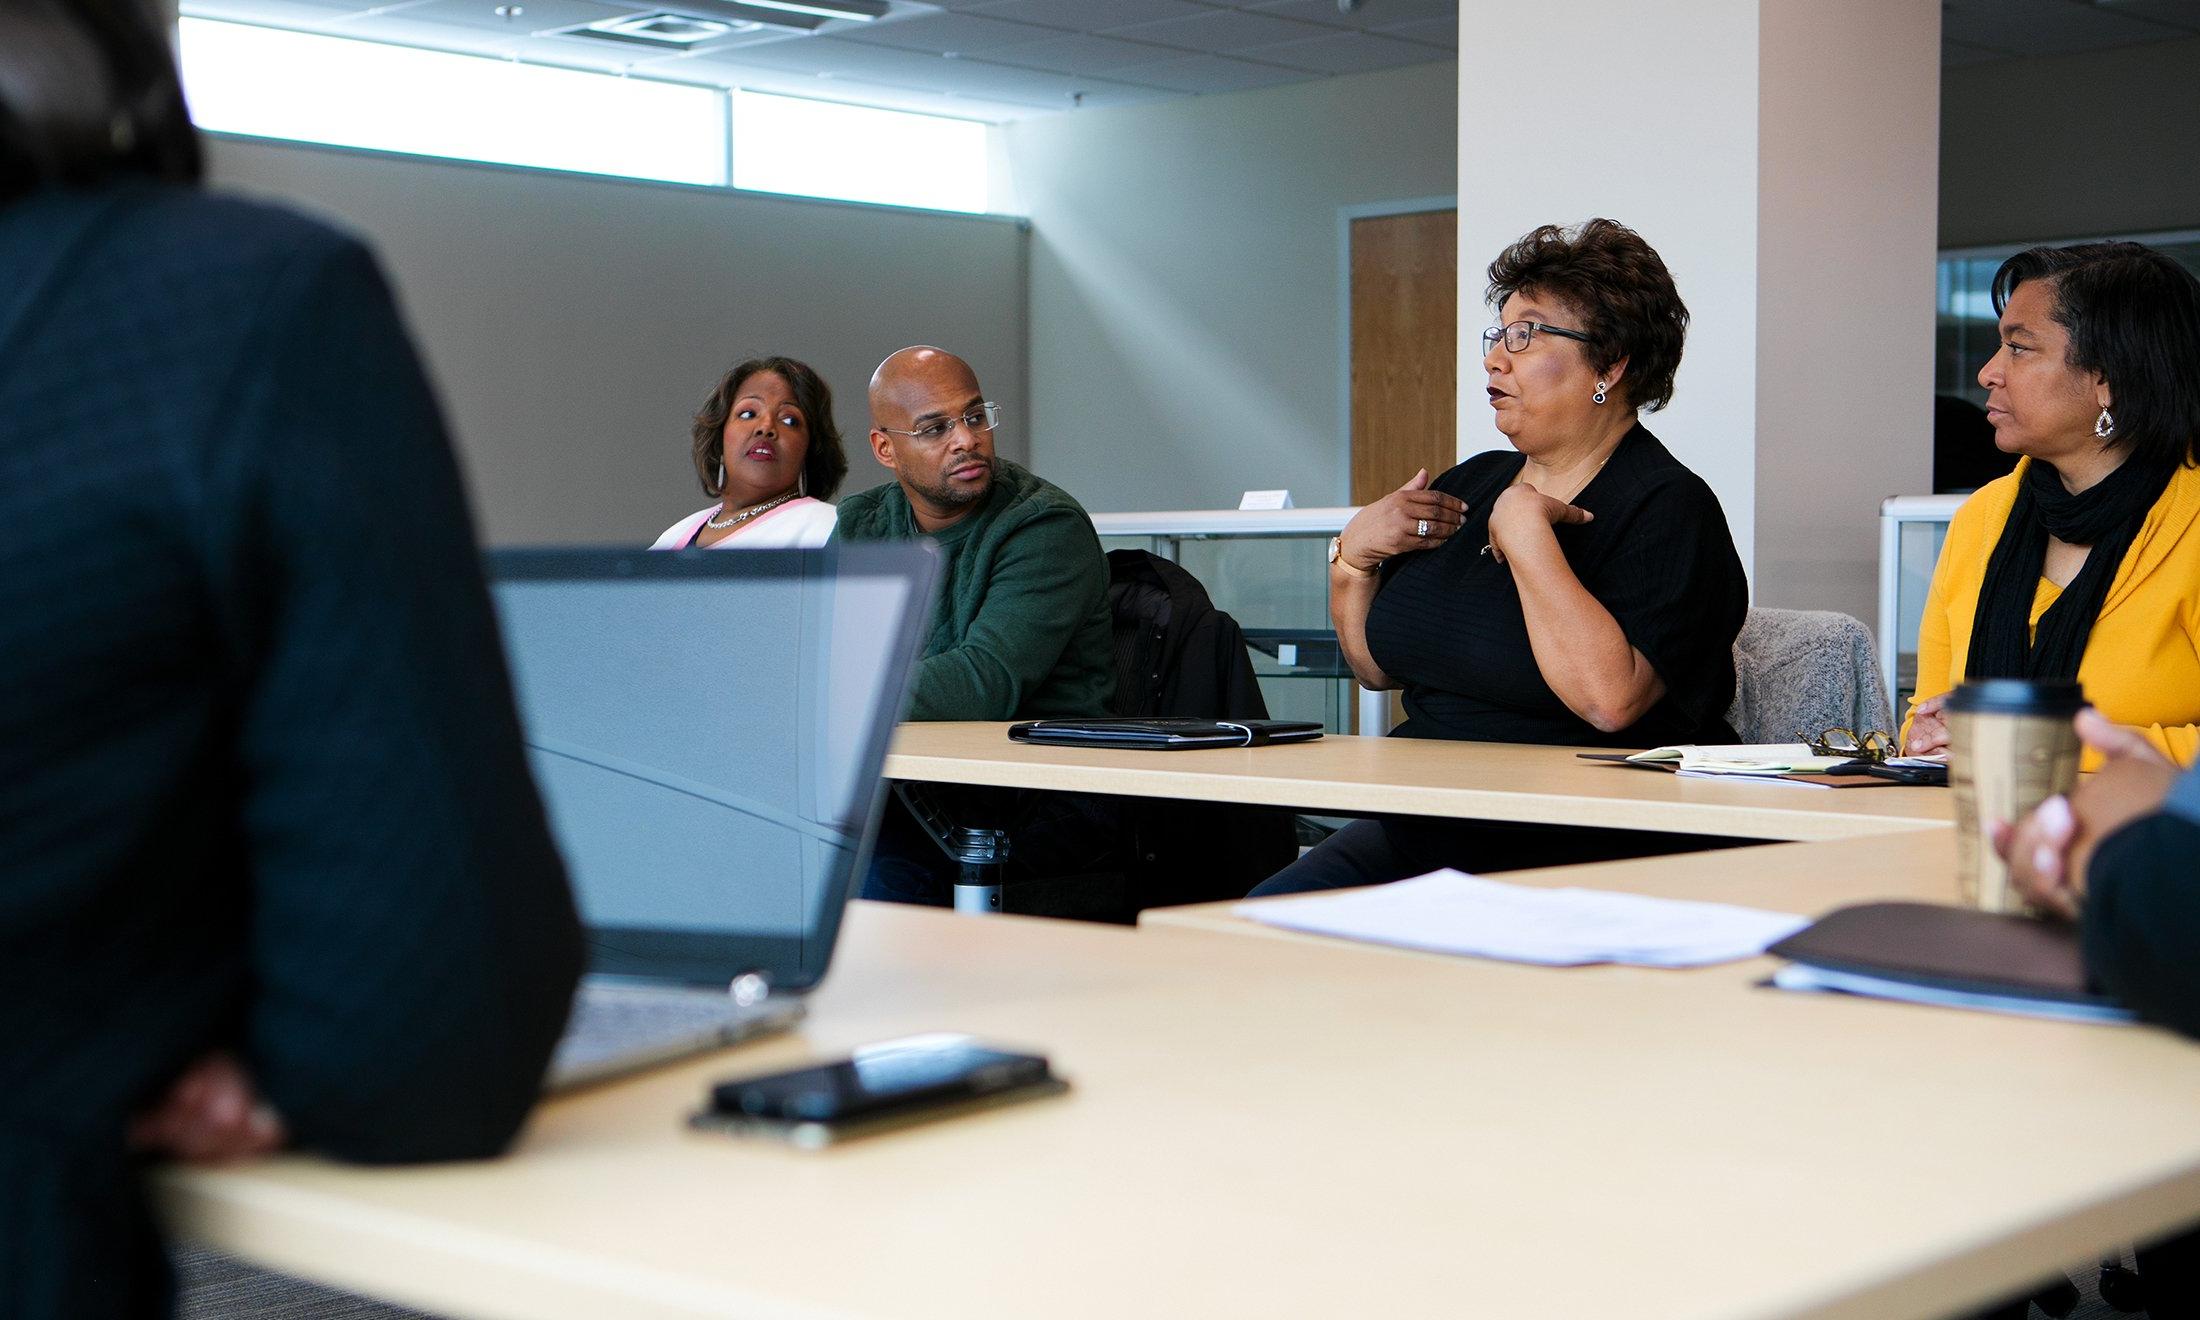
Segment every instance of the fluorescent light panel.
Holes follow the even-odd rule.
[[[735,0],[739,4],[819,17],[824,19],[869,22],[885,16],[890,7],[881,0]]]

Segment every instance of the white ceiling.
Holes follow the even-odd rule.
[[[1113,106],[1194,94],[1232,91],[1454,58],[1458,21],[1456,0],[1362,0],[1347,13],[1333,0],[950,0],[891,0],[892,12],[879,22],[830,21],[809,33],[765,26],[680,51],[576,37],[566,30],[609,18],[658,10],[724,19],[730,11],[707,0],[338,0],[183,0],[183,13],[574,67],[620,70],[654,78],[797,94],[998,121],[1084,106]],[[517,16],[499,16],[499,6],[520,8]]]
[[[1460,26],[1457,0],[1360,0],[1348,13],[1334,0],[891,0],[891,13],[877,22],[829,21],[810,32],[762,26],[681,51],[571,36],[570,28],[652,10],[727,18],[720,0],[349,0],[182,0],[188,14],[717,86],[735,86],[998,121],[1086,106],[1116,106],[1179,96],[1234,91],[1454,58]],[[1944,0],[1943,64],[1954,66],[2113,47],[2200,35],[2200,0]],[[1532,22],[1532,9],[1508,9]]]

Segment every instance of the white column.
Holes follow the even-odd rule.
[[[1929,490],[1937,163],[1939,6],[1932,0],[1691,0],[1687,3],[1581,0],[1534,9],[1469,0],[1460,9],[1461,456],[1502,445],[1481,387],[1478,332],[1490,317],[1480,298],[1488,261],[1534,225],[1608,216],[1634,227],[1665,257],[1693,319],[1673,405],[1644,421],[1718,493],[1759,604],[1839,610],[1874,618],[1876,515],[1881,496]]]

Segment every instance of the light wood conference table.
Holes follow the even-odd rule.
[[[1911,832],[1879,839],[1773,843],[1751,848],[1669,855],[1599,863],[1504,872],[1491,878],[1540,887],[1580,887],[1754,907],[1815,917],[1848,904],[1886,900],[1955,904],[1960,900],[1956,878],[1956,835],[1950,830]],[[1142,928],[1187,930],[1335,947],[1337,939],[1268,925],[1242,914],[1247,906],[1292,902],[1294,896],[1149,908],[1137,918]],[[1380,946],[1354,945],[1406,956],[1451,960],[1453,956]]]
[[[159,1183],[174,1229],[271,1266],[455,1316],[514,1317],[1421,1316],[1916,1320],[1952,1313],[2110,1245],[2150,1237],[2200,1206],[2200,1049],[2153,1029],[2079,1027],[1754,989],[1762,961],[1688,972],[1619,968],[1553,970],[1168,928],[1128,929],[859,904],[803,1033],[549,1102],[511,1159],[424,1169],[363,1171],[295,1156],[231,1171],[168,1171]],[[900,1033],[956,1029],[1048,1051],[1077,1087],[1071,1094],[813,1154],[684,1130],[680,1120],[714,1077],[798,1063]],[[1867,895],[1873,885],[1785,870],[1760,879],[1769,907]]]
[[[1008,741],[1005,723],[906,723],[899,726],[884,772],[888,778],[1280,806],[1342,814],[1401,814],[1787,840],[1850,838],[1946,828],[1954,817],[1947,790],[1896,786],[1835,790],[1785,784],[1715,782],[1578,759],[1575,748],[1333,735],[1309,743],[1246,749],[1139,751],[1036,746]]]

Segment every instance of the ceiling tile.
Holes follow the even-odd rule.
[[[288,20],[294,17],[312,21],[327,18],[335,14],[361,11],[372,7],[373,0],[184,0],[180,7],[182,14],[186,16],[243,21],[258,21],[264,25],[287,26]]]
[[[1249,89],[1305,80],[1308,76],[1302,72],[1218,56],[1201,54],[1147,65],[1129,67],[1112,71],[1111,77],[1118,80],[1189,93],[1214,93]]]
[[[1068,109],[1080,103],[1075,99],[1078,93],[1086,94],[1088,103],[1098,103],[1108,80],[1076,77],[1041,71],[1009,67],[973,59],[956,62],[957,85],[973,95],[995,96],[1053,109]]]
[[[2200,4],[2192,0],[2095,0],[2105,10],[2175,27],[2184,31],[2200,33]]]
[[[1456,50],[1459,28],[1458,20],[1454,17],[1415,20],[1372,29],[1379,34]]]
[[[1192,0],[979,0],[968,12],[984,16],[1045,25],[1084,32],[1101,32],[1130,24],[1197,15],[1223,6],[1197,3]]]
[[[471,54],[508,55],[514,48],[532,39],[528,32],[515,33],[412,19],[405,9],[337,16],[317,29],[325,33],[357,39]],[[584,53],[579,58],[561,63],[585,63],[592,67],[618,67],[617,61],[609,58],[599,59]]]
[[[718,51],[654,62],[645,67],[649,76],[800,97],[995,121],[1024,117],[1032,112],[1032,106],[980,100],[940,86],[868,81],[860,78],[820,76],[815,69],[771,67],[765,63],[767,47]]]
[[[452,24],[517,37],[558,29],[579,26],[643,11],[644,0],[628,4],[601,3],[597,0],[431,0],[395,12],[410,20]],[[515,18],[504,18],[495,12],[500,5],[523,11]]]
[[[984,57],[994,62],[1070,74],[1100,73],[1135,64],[1151,63],[1178,54],[1175,50],[1092,35],[1071,35],[1013,47]]]
[[[1081,100],[1074,102],[1072,108],[1097,109],[1175,99],[1180,94],[1172,90],[1155,87],[1134,85],[1105,80],[1087,79],[1081,86]]]
[[[2010,58],[2004,53],[1966,45],[1962,43],[1944,40],[1941,49],[1941,62],[1943,67],[1957,67],[1994,62]]]
[[[2161,25],[2089,4],[2073,3],[2069,0],[1946,0],[1943,6],[1943,39],[1971,46],[2035,56],[2059,55],[2162,39],[2172,32]]]
[[[838,33],[838,39],[871,45],[923,50],[936,54],[952,51],[970,55],[1059,36],[1057,29],[969,14],[940,13]]]
[[[1331,26],[1373,30],[1411,21],[1447,20],[1456,29],[1459,17],[1457,0],[1362,0],[1360,7],[1350,13],[1340,12],[1335,0],[1255,0],[1244,7],[1262,14]]]
[[[1318,26],[1242,11],[1217,10],[1204,14],[1126,26],[1112,30],[1110,36],[1200,51],[1217,52],[1323,34]]]
[[[1378,70],[1436,61],[1446,58],[1445,52],[1431,46],[1395,40],[1368,33],[1339,31],[1283,43],[1249,48],[1238,53],[1256,60],[1324,74],[1337,74]]]
[[[931,88],[951,85],[955,76],[950,62],[937,53],[870,45],[838,38],[808,37],[745,49],[727,58],[762,67],[868,81]]]

